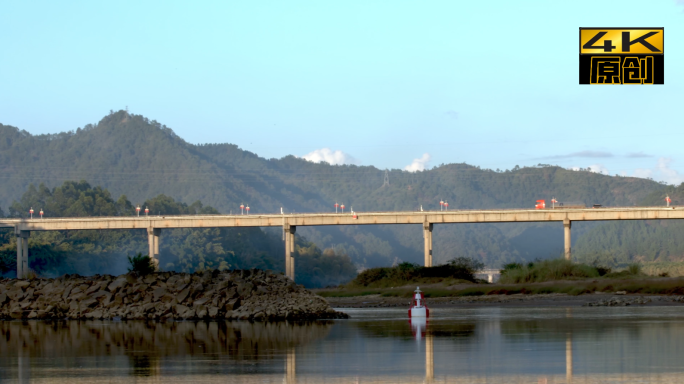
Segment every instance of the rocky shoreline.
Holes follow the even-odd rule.
[[[282,274],[252,269],[231,271],[206,271],[202,273],[189,274],[169,272],[154,273],[146,276],[139,276],[133,272],[117,277],[108,275],[85,277],[77,275],[66,275],[53,279],[42,278],[30,279],[0,279],[0,319],[111,319],[134,320],[246,320],[261,321],[331,319],[348,318],[346,314],[333,310],[325,299],[296,284]]]

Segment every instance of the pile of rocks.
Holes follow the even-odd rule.
[[[636,304],[641,305],[646,304],[652,301],[650,298],[639,297],[633,298],[625,297],[623,298],[614,297],[605,300],[601,300],[594,302],[590,302],[583,305],[584,306],[627,306]]]
[[[317,319],[347,318],[346,314],[334,311],[325,299],[310,292],[283,275],[254,269],[233,271],[206,271],[202,273],[188,274],[164,272],[141,276],[131,273],[117,277],[107,275],[103,276],[82,277],[78,275],[66,275],[53,279],[35,279],[31,280],[13,279],[0,280],[0,319],[106,319],[110,318],[129,319],[183,319],[187,320],[210,319],[246,320]]]

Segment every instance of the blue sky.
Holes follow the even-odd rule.
[[[192,143],[229,142],[268,158],[291,154],[321,160],[417,170],[443,163],[463,162],[493,169],[545,163],[569,167],[590,167],[611,174],[635,175],[675,183],[684,182],[684,158],[680,144],[684,136],[681,120],[684,67],[684,2],[675,0],[647,1],[488,1],[367,1],[146,2],[31,2],[5,1],[0,7],[0,123],[13,125],[35,134],[68,131],[97,121],[112,110],[125,108],[170,126],[179,136]],[[665,27],[665,86],[579,86],[578,81],[578,27]],[[526,40],[527,52],[513,42]]]

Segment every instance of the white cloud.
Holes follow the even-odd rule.
[[[653,168],[639,168],[634,171],[633,176],[643,178],[651,178],[659,181],[663,181],[669,184],[677,185],[684,182],[684,176],[677,171],[670,168],[670,164],[674,161],[671,158],[661,157]]]
[[[591,172],[598,173],[606,175],[609,175],[609,171],[604,165],[600,164],[593,164],[595,165],[591,165],[588,167]]]
[[[570,169],[568,170],[578,171],[582,170],[587,171],[587,170],[591,172],[609,175],[609,170],[602,164],[595,164],[593,165],[589,165],[589,166],[585,168],[577,166],[573,166],[567,169]]]
[[[659,158],[657,168],[660,173],[659,179],[666,182],[670,184],[679,184],[684,182],[684,176],[677,171],[670,168],[671,158],[666,158],[662,157]]]
[[[332,165],[357,164],[358,162],[355,158],[339,150],[334,151],[329,148],[322,148],[313,151],[301,157],[307,160],[315,163],[326,162]]]
[[[647,169],[639,168],[634,171],[633,176],[641,178],[652,178],[653,176],[653,170],[651,169]]]
[[[414,158],[413,162],[405,167],[404,170],[411,172],[424,171],[426,167],[428,162],[430,161],[431,157],[429,153],[425,153],[421,158],[415,159]]]

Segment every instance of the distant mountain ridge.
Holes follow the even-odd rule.
[[[563,201],[581,201],[587,204],[599,203],[608,206],[632,206],[665,190],[665,186],[650,180],[627,177],[614,177],[583,171],[573,171],[553,166],[520,168],[499,172],[464,164],[449,164],[414,173],[396,169],[389,171],[390,186],[383,186],[384,171],[371,166],[317,164],[292,156],[276,159],[265,159],[231,144],[194,145],[185,141],[164,125],[141,116],[119,111],[104,117],[97,125],[89,125],[74,132],[35,136],[10,126],[0,125],[0,172],[3,182],[0,192],[0,207],[7,207],[24,192],[31,183],[55,187],[67,180],[86,180],[92,185],[107,188],[115,197],[124,193],[133,204],[163,193],[188,204],[198,200],[225,213],[237,212],[241,203],[249,204],[253,213],[293,212],[311,212],[332,211],[336,201],[360,211],[439,209],[439,200],[448,200],[451,209],[483,209],[532,207],[535,200],[555,197]],[[554,242],[540,246],[530,228],[542,228],[546,237],[558,235],[558,251],[562,245],[561,229],[552,225],[518,224],[490,225],[437,226],[435,240],[435,257],[438,262],[457,256],[476,256],[493,265],[513,259],[547,256],[556,251]],[[322,248],[332,246],[344,247],[354,261],[363,266],[384,265],[400,260],[420,262],[422,258],[422,236],[420,230],[411,226],[377,226],[362,228],[352,226],[344,228],[302,228],[297,231]]]

